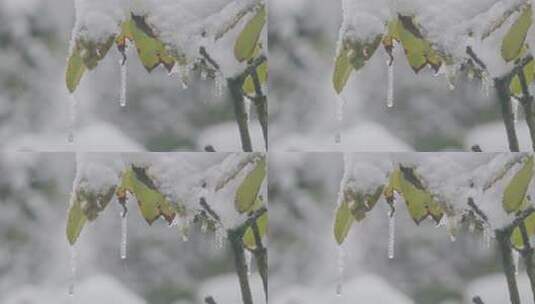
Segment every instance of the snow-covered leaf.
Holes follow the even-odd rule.
[[[435,201],[433,197],[423,186],[418,176],[417,176],[412,168],[400,167],[401,171],[399,182],[402,193],[408,208],[409,213],[415,222],[418,224],[428,216],[430,216],[438,223],[443,215],[442,209],[441,209],[439,204]]]
[[[266,22],[266,10],[263,5],[258,11],[254,17],[247,23],[236,41],[234,49],[234,54],[236,59],[241,62],[248,60],[252,58],[258,43],[259,38],[263,28]]]
[[[383,45],[386,51],[389,55],[392,61],[393,59],[393,54],[392,54],[395,43],[400,41],[399,34],[400,21],[397,18],[393,20],[392,20],[388,23],[387,30],[387,31],[383,38]]]
[[[171,71],[175,63],[175,59],[168,53],[163,42],[156,38],[149,36],[143,29],[138,26],[139,22],[130,22],[130,26],[132,37],[134,40],[138,54],[140,60],[148,72],[150,72],[159,65],[163,64],[169,72]]]
[[[260,190],[261,186],[264,181],[266,174],[266,163],[265,158],[260,158],[257,162],[255,167],[246,177],[240,185],[236,192],[235,203],[235,207],[238,212],[242,213],[250,211],[253,206],[257,200],[258,194]]]
[[[521,14],[518,18],[513,24],[507,33],[504,37],[501,48],[501,53],[503,58],[507,63],[517,58],[520,54],[525,42],[527,34],[533,22],[532,17],[533,14],[531,5],[527,5],[524,9]]]
[[[168,223],[171,223],[176,215],[176,213],[170,202],[156,189],[153,183],[147,175],[144,168],[132,167],[123,173],[121,186],[117,190],[117,196],[120,198],[125,198],[126,192],[130,192],[137,200],[141,214],[150,225],[161,216],[165,218]]]
[[[533,157],[528,157],[523,166],[514,176],[507,186],[504,192],[503,202],[503,206],[504,210],[508,213],[512,213],[518,211],[520,207],[521,207],[532,179],[534,171],[534,162]]]
[[[442,64],[442,60],[440,54],[434,50],[430,42],[425,39],[418,28],[414,23],[412,17],[401,16],[399,17],[398,30],[399,38],[403,46],[408,61],[413,70],[417,73],[427,65],[430,65],[437,72]]]

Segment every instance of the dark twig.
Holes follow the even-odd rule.
[[[255,89],[256,96],[253,99],[257,112],[258,118],[262,128],[265,145],[266,151],[268,150],[268,117],[267,98],[265,94],[263,94],[260,81],[259,79],[257,70],[255,69],[251,75]]]
[[[530,281],[533,296],[534,304],[535,302],[535,271],[533,257],[533,249],[531,245],[529,235],[527,231],[526,225],[524,221],[522,221],[519,226],[519,228],[521,233],[524,246],[520,252],[521,252],[526,268],[526,272]]]
[[[229,88],[234,108],[235,116],[236,122],[237,120],[242,146],[243,152],[252,152],[252,144],[248,124],[248,117],[245,108],[244,98],[243,93],[243,81],[240,76],[236,78],[231,78],[227,79],[228,88]]]
[[[511,234],[507,231],[501,230],[496,230],[496,238],[498,243],[502,258],[502,262],[507,282],[511,304],[520,304],[520,297],[516,279],[515,270],[514,264],[512,256],[512,247],[510,237]]]
[[[219,71],[220,69],[220,67],[218,63],[212,58],[211,57],[206,50],[205,47],[200,47],[199,52],[201,56],[203,56],[204,59],[214,67],[214,69]]]
[[[264,291],[266,300],[266,303],[268,303],[268,269],[267,250],[263,244],[257,222],[255,221],[251,226],[253,233],[256,247],[253,251],[257,265],[258,270],[263,282]]]
[[[526,121],[529,130],[532,143],[532,148],[535,152],[535,123],[532,110],[533,98],[529,91],[528,85],[523,68],[518,69],[517,73],[522,90],[522,97],[520,101],[523,107]]]
[[[466,49],[467,54],[471,57],[472,60],[484,70],[487,70],[487,66],[486,65],[477,55],[469,45]]]
[[[208,304],[217,304],[213,297],[209,296],[205,298],[205,303]]]
[[[474,296],[472,300],[474,304],[484,304],[483,300],[478,296]]]
[[[208,145],[204,147],[204,151],[207,152],[216,152],[215,148],[211,145]]]
[[[519,144],[517,136],[515,127],[514,116],[510,100],[509,77],[505,77],[503,78],[498,78],[494,80],[495,86],[500,104],[501,105],[502,115],[508,139],[509,146],[510,152],[519,152]]]
[[[243,237],[243,233],[239,230],[228,230],[228,236],[232,251],[233,251],[236,270],[238,277],[242,296],[243,304],[251,304],[253,303],[251,291],[248,278],[248,271],[247,264],[245,260],[244,249],[242,237]]]
[[[213,218],[216,222],[221,223],[221,220],[218,214],[209,206],[204,197],[201,197],[200,200],[200,204],[203,209]]]
[[[468,198],[468,206],[472,208],[473,210],[483,221],[488,223],[488,218],[486,214],[476,205],[473,199],[472,197]]]

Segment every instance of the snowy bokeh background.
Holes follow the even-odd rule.
[[[395,256],[393,260],[388,260],[388,246],[389,238],[387,213],[389,209],[382,199],[364,221],[353,225],[343,246],[343,251],[338,250],[333,233],[333,223],[337,196],[344,169],[342,153],[281,153],[275,152],[270,155],[269,170],[270,226],[273,237],[270,243],[270,296],[274,304],[307,303],[348,303],[434,304],[470,304],[473,296],[481,296],[485,303],[500,304],[509,302],[505,277],[501,271],[501,264],[493,240],[489,249],[482,236],[469,233],[467,226],[461,229],[455,242],[451,242],[446,227],[438,227],[429,219],[416,226],[405,208],[397,208],[395,238]],[[533,297],[522,263],[518,279],[523,302],[531,303]],[[342,291],[341,296],[337,296],[337,286],[340,281],[339,268],[343,268]],[[342,265],[339,258],[342,251],[344,257]]]
[[[76,276],[74,300],[67,295],[71,280],[70,251],[65,233],[68,203],[75,172],[75,155],[71,153],[2,153],[0,157],[0,255],[0,303],[8,304],[67,303],[100,303],[107,304],[128,303],[175,304],[202,303],[205,296],[213,296],[218,303],[239,303],[241,299],[238,279],[234,272],[233,261],[229,246],[218,249],[214,233],[202,233],[200,227],[192,226],[188,242],[184,242],[178,228],[170,228],[162,221],[158,221],[149,227],[136,208],[129,213],[127,259],[124,263],[120,258],[121,223],[119,215],[122,209],[114,200],[95,222],[86,226],[76,245]],[[256,303],[265,303],[261,280],[254,271],[251,276],[251,284]]]
[[[270,122],[271,148],[277,151],[422,151],[455,150],[468,151],[472,145],[479,144],[484,151],[507,151],[507,141],[497,99],[491,89],[489,97],[483,92],[481,82],[459,74],[455,84],[455,90],[451,91],[445,76],[433,77],[434,72],[427,68],[416,76],[409,66],[400,48],[397,49],[394,82],[394,106],[391,110],[386,107],[387,79],[386,52],[381,47],[363,69],[352,75],[342,95],[345,101],[343,124],[338,123],[336,112],[338,100],[331,81],[339,32],[342,21],[342,1],[302,0],[271,0],[270,5],[269,25],[271,89],[270,94]],[[529,134],[522,118],[517,126],[522,150],[529,150]],[[366,1],[363,6],[383,5],[385,1]],[[335,145],[335,135],[341,130],[342,144]],[[499,1],[471,1],[477,5]],[[455,0],[448,3],[455,6]]]
[[[218,98],[213,80],[203,80],[198,73],[191,73],[191,86],[185,90],[176,78],[169,77],[166,70],[158,68],[149,75],[135,56],[128,63],[127,107],[119,107],[120,81],[119,53],[114,47],[94,71],[86,74],[75,94],[78,104],[74,145],[67,142],[70,120],[70,101],[64,78],[71,31],[74,24],[74,0],[45,1],[41,0],[0,0],[0,138],[2,150],[63,151],[71,150],[126,151],[146,150],[151,151],[203,150],[206,145],[213,145],[217,151],[239,151],[241,147],[232,105],[225,94]],[[255,147],[264,148],[259,124],[252,123],[252,137],[256,140]]]

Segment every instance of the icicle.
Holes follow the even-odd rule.
[[[251,100],[247,97],[245,97],[243,98],[244,102],[244,106],[247,117],[247,121],[248,123],[250,122],[251,108]]]
[[[216,71],[215,74],[214,82],[215,90],[215,94],[218,98],[219,97],[223,95],[223,91],[226,84],[223,74],[219,71]]]
[[[456,241],[456,236],[458,229],[458,221],[452,216],[447,216],[449,217],[447,221],[447,228],[451,243]]]
[[[345,263],[345,252],[342,246],[341,245],[338,246],[338,250],[337,265],[338,275],[336,289],[336,295],[338,296],[342,296],[343,288],[344,277]]]
[[[513,263],[515,271],[515,275],[517,275],[518,277],[519,271],[519,263],[520,253],[516,250],[513,249],[512,251]]]
[[[70,96],[70,116],[69,129],[68,142],[73,143],[75,139],[75,131],[77,116],[77,100],[73,93]]]
[[[207,78],[207,72],[204,70],[202,70],[200,74],[202,80],[206,80]]]
[[[387,61],[388,76],[387,79],[387,91],[386,104],[388,108],[392,108],[394,105],[394,61],[389,59]]]
[[[444,65],[445,75],[448,82],[448,86],[450,91],[451,91],[455,90],[455,86],[454,81],[456,74],[455,67],[453,66],[449,66],[445,64]]]
[[[121,107],[125,107],[127,102],[126,98],[127,84],[127,62],[126,58],[119,60],[120,65],[121,75],[121,86],[120,97],[119,102]]]
[[[202,233],[206,233],[208,229],[208,223],[206,221],[202,221],[201,227],[201,231]]]
[[[223,248],[226,235],[225,230],[222,226],[220,226],[216,228],[215,235],[215,242],[216,248],[220,249]]]
[[[516,123],[518,122],[519,102],[517,98],[513,96],[511,96],[510,101],[512,109],[512,111],[514,123]]]
[[[73,297],[75,292],[75,287],[77,268],[77,254],[76,249],[74,245],[73,245],[71,246],[70,247],[70,258],[71,276],[71,280],[69,286],[68,294]]]
[[[251,277],[252,257],[252,253],[248,250],[244,250],[244,253],[247,270],[247,276]]]
[[[389,220],[388,229],[389,229],[388,250],[388,258],[390,259],[394,259],[395,251],[395,212],[390,212],[390,209],[388,213]]]
[[[481,89],[484,95],[487,97],[490,95],[490,89],[492,86],[493,85],[488,74],[488,72],[484,71],[483,71],[481,75],[481,79],[482,83]]]
[[[120,256],[122,260],[126,260],[127,256],[127,214],[122,214],[121,217],[121,235],[120,252]]]
[[[491,245],[492,231],[489,225],[485,223],[484,225],[483,223],[483,242],[484,248],[488,248],[487,249],[491,247]]]

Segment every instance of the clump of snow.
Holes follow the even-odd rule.
[[[471,46],[478,55],[487,63],[490,76],[495,77],[502,75],[510,71],[512,66],[500,58],[500,44],[504,34],[515,19],[518,13],[514,13],[494,34],[486,35],[508,12],[516,9],[527,1],[523,0],[477,0],[473,1],[451,0],[430,3],[424,0],[374,1],[344,0],[344,21],[340,33],[341,39],[352,39],[370,42],[372,38],[385,32],[387,21],[398,14],[415,17],[415,22],[419,25],[424,36],[440,51],[451,56],[456,60],[467,58],[466,47]]]
[[[199,200],[203,197],[212,210],[219,216],[223,229],[230,229],[244,222],[247,215],[238,213],[234,207],[234,202],[236,191],[245,178],[256,166],[257,162],[265,156],[259,153],[149,153],[79,153],[77,157],[77,172],[74,187],[75,191],[81,189],[98,193],[104,193],[119,184],[121,175],[124,171],[133,166],[143,168],[158,190],[171,202],[185,208],[185,222],[191,221],[195,215],[204,210]]]

